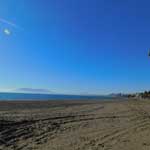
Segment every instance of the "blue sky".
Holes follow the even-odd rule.
[[[116,92],[133,92],[150,89],[150,58],[148,58],[147,54],[150,47],[150,12],[149,14],[150,1],[146,0],[118,1],[120,0],[35,0],[1,0],[0,3],[0,90],[2,91],[10,89],[23,88],[41,88],[48,89],[56,93],[81,94],[102,94]]]

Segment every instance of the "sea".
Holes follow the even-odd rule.
[[[110,100],[115,98],[111,96],[99,96],[95,95],[97,96],[93,95],[72,95],[56,94],[39,94],[23,93],[0,93],[0,99],[1,101],[5,100],[3,101],[10,100],[40,100],[38,101],[43,100],[89,100],[93,99],[100,100]]]

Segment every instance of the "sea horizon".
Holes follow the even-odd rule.
[[[58,93],[60,94],[42,93],[27,93],[11,92],[0,92],[0,101],[13,100],[85,100],[94,99],[101,100],[112,99],[115,97],[110,95],[108,94],[109,95],[104,95],[88,94],[62,94]]]

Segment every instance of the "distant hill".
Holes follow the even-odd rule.
[[[27,88],[19,88],[14,90],[13,91],[13,92],[22,93],[30,93],[43,94],[52,94],[53,92],[47,89],[41,89]]]

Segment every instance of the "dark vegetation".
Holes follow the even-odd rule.
[[[150,91],[146,91],[142,93],[140,93],[140,94],[142,98],[150,98]]]
[[[144,92],[133,94],[128,94],[128,97],[131,98],[150,98],[150,91],[146,91]]]

